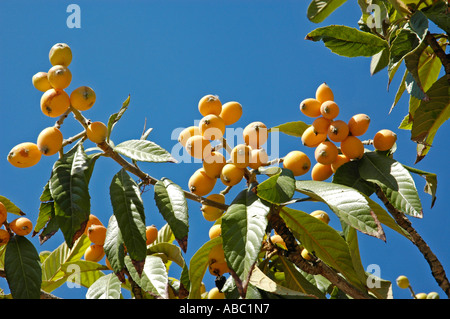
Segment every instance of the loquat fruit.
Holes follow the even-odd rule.
[[[63,135],[60,130],[56,127],[48,127],[43,129],[38,136],[36,144],[43,155],[50,156],[55,154],[62,148],[63,140]]]
[[[283,162],[283,167],[287,169],[291,170],[295,177],[296,176],[300,176],[305,174],[309,171],[311,166],[311,162],[308,156],[304,153],[300,151],[296,150],[290,152],[284,157]]]
[[[330,141],[325,141],[318,145],[315,150],[315,158],[317,162],[326,165],[328,165],[332,163],[336,160],[338,153],[338,149],[334,143]]]
[[[320,133],[316,132],[313,126],[309,126],[303,133],[301,138],[302,142],[303,145],[307,147],[316,147],[321,143],[325,141],[327,137],[327,133]]]
[[[71,106],[80,111],[86,111],[90,109],[94,104],[96,100],[96,95],[95,91],[91,88],[87,86],[82,86],[77,88],[71,92],[70,97]]]
[[[347,158],[351,160],[354,159],[360,159],[364,154],[364,146],[359,138],[355,136],[354,136],[349,135],[346,139],[342,141],[340,145],[341,151]]]
[[[330,124],[328,130],[327,135],[330,140],[334,142],[340,142],[346,138],[349,134],[349,129],[347,123],[341,120],[333,120]]]
[[[244,128],[243,133],[244,142],[253,149],[257,149],[259,148],[267,142],[268,138],[268,131],[267,126],[263,123],[259,121],[256,121],[249,124]]]
[[[440,295],[436,292],[429,292],[427,295],[426,299],[440,299]]]
[[[38,147],[35,143],[28,142],[24,142],[14,146],[8,154],[7,159],[9,163],[16,167],[21,168],[25,168],[33,166],[37,164],[40,160],[42,154]]]
[[[243,112],[242,105],[239,103],[235,101],[231,101],[222,105],[222,109],[220,115],[219,115],[224,121],[225,125],[231,125],[237,122],[241,117]]]
[[[52,87],[49,81],[48,80],[48,73],[46,72],[38,72],[32,76],[32,83],[34,87],[38,90],[42,92],[44,92],[52,88]]]
[[[321,114],[320,110],[321,104],[317,99],[311,98],[307,98],[302,101],[299,106],[302,113],[307,116],[310,117],[314,118],[315,117],[319,117]]]
[[[63,43],[58,43],[54,45],[53,45],[49,53],[49,60],[52,65],[58,65],[69,66],[72,60],[72,53],[71,49],[67,44]]]
[[[104,247],[102,245],[92,244],[86,250],[84,254],[84,258],[86,261],[99,262],[105,255]]]
[[[397,276],[396,282],[399,288],[404,289],[408,288],[410,285],[409,280],[406,276],[402,275],[398,277]]]
[[[107,137],[108,132],[108,128],[107,127],[104,123],[99,121],[94,121],[96,122],[91,122],[88,126],[86,130],[86,134],[89,140],[97,144],[99,144],[105,141]]]
[[[220,178],[223,184],[227,186],[233,186],[237,184],[243,179],[244,175],[244,169],[237,167],[235,164],[231,163],[227,163],[223,168],[221,173]]]
[[[201,208],[202,213],[205,220],[210,221],[215,221],[222,216],[223,212],[223,210],[219,208],[218,208],[204,204],[203,204]],[[223,204],[225,203],[225,197],[223,194],[217,193],[219,194],[212,194],[206,197],[207,199]]]
[[[316,163],[313,167],[311,171],[311,176],[312,180],[319,181],[323,181],[327,179],[332,176],[333,172],[331,168],[331,164],[327,164],[327,165],[319,163]]]
[[[339,112],[339,107],[336,102],[330,100],[322,103],[320,108],[320,112],[323,117],[331,120],[335,119],[338,116]]]
[[[209,271],[212,275],[216,276],[220,276],[226,273],[230,272],[230,270],[228,266],[226,261],[222,261],[224,262],[216,262],[209,264]]]
[[[222,110],[222,104],[218,96],[217,96],[209,94],[201,98],[198,104],[198,109],[201,115],[204,116],[211,114],[213,114],[219,116]]]
[[[217,287],[214,287],[208,292],[207,299],[225,299],[225,294],[218,289]]]
[[[7,220],[7,209],[5,205],[1,202],[0,203],[0,228]]]
[[[311,260],[313,259],[312,255],[307,251],[309,250],[303,249],[302,248],[301,255],[305,260]]]
[[[106,234],[107,228],[102,225],[91,225],[88,229],[87,231],[88,237],[93,244],[102,245],[104,245]]]
[[[261,148],[257,149],[252,149],[250,154],[250,158],[249,167],[253,169],[257,169],[262,166],[266,165],[269,161],[269,158],[267,153],[265,149],[264,148]]]
[[[55,65],[48,70],[48,80],[52,87],[58,90],[62,90],[68,87],[70,84],[72,80],[72,75],[70,70],[66,67],[62,65]]]
[[[415,298],[418,299],[427,299],[427,294],[422,292],[423,293],[419,293],[415,295]]]
[[[93,225],[99,225],[103,226],[103,224],[99,219],[98,217],[93,214],[90,214],[85,228],[85,234],[87,237],[88,233],[88,229]]]
[[[219,224],[214,224],[209,230],[208,234],[210,239],[212,239],[221,236],[221,225]]]
[[[156,226],[152,225],[146,227],[146,245],[149,245],[153,243],[157,238],[158,234],[158,230]]]
[[[32,231],[33,227],[32,223],[28,218],[24,217],[19,217],[11,222],[9,225],[10,229],[17,235],[21,236],[25,236],[29,234]]]
[[[344,164],[350,161],[350,160],[346,155],[342,154],[338,154],[337,158],[336,159],[332,164],[331,162],[331,168],[333,173],[336,173],[337,169]]]
[[[376,150],[385,151],[391,149],[394,145],[397,139],[397,134],[392,131],[388,129],[382,129],[376,133],[373,139],[373,145]]]
[[[4,229],[0,229],[0,246],[5,245],[9,242],[10,237],[10,233],[6,230]]]
[[[225,132],[225,123],[221,117],[217,115],[212,114],[208,114],[201,119],[199,123],[199,127],[201,135],[206,139],[214,141],[215,140],[221,140]]]
[[[320,133],[326,134],[328,133],[328,129],[332,121],[322,116],[319,117],[317,117],[311,124],[315,132]]]
[[[367,130],[369,126],[370,122],[370,118],[368,115],[364,114],[356,114],[352,116],[348,122],[349,132],[350,130],[351,135],[356,136],[360,136],[364,134]]]
[[[184,147],[186,146],[186,143],[189,138],[195,135],[200,135],[200,130],[198,126],[189,126],[181,131],[178,138],[178,142]]]
[[[203,163],[203,170],[204,168],[206,174],[211,178],[219,178],[222,170],[225,164],[226,164],[226,160],[224,156],[219,152],[217,151],[213,151],[210,155],[204,158]]]
[[[286,245],[282,237],[279,234],[275,234],[271,236],[270,239],[273,244],[277,244],[281,246],[282,248],[287,249]]]
[[[217,262],[225,262],[225,256],[223,246],[223,244],[218,244],[214,246],[213,246],[210,251],[208,255],[209,264],[211,264]]]
[[[60,116],[68,110],[70,106],[70,98],[68,94],[63,90],[57,90],[53,88],[43,93],[40,100],[40,104],[41,110],[45,115],[53,118]]]
[[[325,102],[326,101],[334,101],[334,96],[333,92],[329,86],[324,82],[317,88],[315,94],[315,98],[321,103]]]
[[[310,215],[317,218],[318,219],[327,224],[329,224],[330,220],[330,218],[328,214],[325,211],[321,210],[318,210],[311,212]]]
[[[188,153],[189,154],[193,157],[199,159],[203,159],[210,156],[212,151],[212,147],[210,141],[202,136],[203,135],[195,135],[191,137],[186,141],[186,147],[185,147]]]
[[[249,165],[250,161],[251,152],[252,150],[248,145],[244,144],[239,144],[234,147],[230,153],[231,162],[236,166],[240,168],[245,168]]]
[[[215,185],[216,181],[216,179],[210,178],[206,173],[203,168],[200,168],[192,174],[188,182],[188,187],[189,191],[199,196],[204,196],[211,192],[213,189]]]

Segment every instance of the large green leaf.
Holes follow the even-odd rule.
[[[146,231],[144,207],[139,188],[135,181],[131,178],[125,170],[121,169],[113,178],[110,187],[110,196],[114,214],[116,218],[118,226],[128,253],[134,264],[138,272],[141,273],[145,262],[146,250]]]
[[[432,198],[431,207],[433,207],[436,200],[437,184],[437,176],[436,174],[417,169],[413,167],[407,166],[403,164],[403,167],[409,171],[410,172],[421,176],[425,178],[426,182],[424,189],[424,192],[431,195]]]
[[[118,279],[114,274],[109,274],[102,277],[95,281],[95,283],[91,285],[86,294],[86,299],[120,299],[121,295],[121,283]]]
[[[366,181],[360,176],[359,169],[359,161],[350,161],[340,166],[337,170],[333,176],[332,181],[334,183],[348,186],[357,190],[365,195],[369,196],[373,194],[375,190],[374,186],[370,183]]]
[[[125,255],[125,248],[123,239],[117,221],[116,217],[113,213],[110,218],[108,223],[107,228],[104,246],[105,253],[107,258],[110,263],[111,267],[116,274],[121,272],[125,265],[124,261]]]
[[[319,23],[326,19],[330,14],[347,1],[348,0],[312,0],[308,7],[307,12],[307,16],[310,21],[315,23]]]
[[[277,132],[281,132],[288,135],[297,137],[301,137],[303,133],[310,125],[302,121],[296,121],[292,122],[289,122],[278,125],[269,129],[269,132],[272,133]]]
[[[395,160],[377,152],[367,152],[360,161],[359,170],[361,177],[370,182],[377,184],[381,189],[391,204],[397,209],[411,216],[418,217],[422,217],[422,207],[418,193],[413,179],[408,171],[400,163]]]
[[[114,147],[114,151],[130,158],[136,161],[149,162],[177,162],[171,155],[171,154],[161,147],[153,142],[146,140],[138,140],[128,140],[123,142],[119,144]]]
[[[249,277],[258,257],[267,225],[267,218],[270,208],[267,204],[259,198],[249,189],[240,192],[231,204],[226,212],[223,216],[221,225],[224,251],[227,262],[231,271],[235,273],[241,282],[239,286],[245,291]]]
[[[146,257],[144,268],[143,276],[141,278],[141,286],[144,290],[148,292],[156,295],[164,299],[168,299],[168,276],[165,265],[161,258],[151,255]]]
[[[165,177],[155,184],[154,189],[154,194],[155,202],[160,212],[170,227],[177,241],[178,241],[184,252],[186,252],[187,246],[187,239],[189,230],[188,207],[184,193],[181,187]]]
[[[450,13],[448,9],[448,4],[442,0],[433,1],[433,5],[430,7],[422,10],[423,13],[440,28],[448,34],[450,34]]]
[[[42,279],[42,274],[39,254],[34,246],[26,237],[20,236],[12,236],[6,247],[5,256],[5,269],[6,279],[11,292],[11,294],[14,299],[39,299]]]
[[[25,213],[15,204],[9,199],[7,197],[0,195],[0,202],[5,206],[8,213],[10,213],[21,216],[25,215]]]
[[[332,26],[321,27],[310,32],[306,37],[307,40],[318,41],[323,41],[326,47],[330,49],[334,53],[342,56],[351,57],[356,57],[360,56],[369,57],[374,55],[387,47],[387,42],[379,37],[367,32],[360,31],[351,27],[339,25],[330,25]]]
[[[275,204],[279,204],[284,203],[290,200],[293,196],[295,192],[295,178],[291,170],[287,169],[282,169],[279,174],[270,177],[266,180],[260,183],[257,187],[257,195],[264,200],[271,203]]]

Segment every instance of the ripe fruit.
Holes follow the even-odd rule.
[[[276,234],[270,237],[270,239],[273,244],[277,244],[281,246],[285,249],[287,249],[286,245],[283,239],[280,235]]]
[[[196,171],[193,174],[190,178],[188,182],[188,187],[190,191],[191,192],[199,196],[204,196],[211,192],[215,186],[216,180],[209,177],[206,173],[203,168],[201,168]]]
[[[48,74],[48,80],[52,87],[58,90],[62,90],[66,88],[70,85],[72,79],[72,75],[70,70],[66,67],[61,65],[56,65],[49,69]]]
[[[319,181],[323,181],[327,179],[332,176],[333,172],[331,168],[331,164],[325,165],[320,163],[316,163],[313,167],[311,171],[311,176],[312,180]]]
[[[311,125],[317,133],[322,133],[327,134],[328,132],[329,125],[331,124],[331,120],[327,119],[322,116],[316,118]]]
[[[50,63],[53,65],[62,65],[67,66],[71,63],[72,59],[72,53],[71,49],[67,44],[63,43],[57,43],[50,49],[49,56]]]
[[[429,294],[428,292],[426,299],[440,299],[440,297],[438,293],[436,292],[430,292]]]
[[[350,161],[350,160],[346,155],[342,154],[338,154],[337,158],[336,159],[331,165],[332,172],[335,173],[339,167],[346,163]]]
[[[309,126],[303,133],[301,138],[302,142],[303,145],[307,147],[315,147],[326,140],[328,134],[324,133],[319,133],[315,131],[313,126]]]
[[[225,256],[222,244],[218,244],[214,246],[213,246],[210,251],[208,255],[208,257],[209,263],[220,262],[224,262],[225,260]]]
[[[219,291],[220,290],[216,287],[214,287],[208,292],[207,299],[225,299],[225,294]]]
[[[186,145],[186,149],[189,154],[193,157],[199,159],[203,159],[211,155],[212,148],[209,140],[204,138],[202,135],[194,135],[187,140]]]
[[[321,104],[320,111],[321,115],[326,118],[332,120],[338,116],[339,112],[339,108],[337,104],[333,101],[326,101]]]
[[[3,229],[0,229],[0,245],[5,245],[9,242],[10,236],[9,232]]]
[[[348,123],[349,130],[352,136],[360,136],[364,134],[367,130],[369,126],[370,122],[370,118],[368,115],[364,114],[357,114],[352,116]]]
[[[85,111],[91,108],[94,104],[96,100],[96,96],[95,91],[91,88],[87,86],[82,86],[77,88],[71,92],[70,97],[71,106],[80,111]]]
[[[230,154],[231,162],[240,168],[245,168],[249,165],[250,161],[251,151],[252,150],[248,145],[244,144],[237,144],[232,150]]]
[[[300,109],[303,114],[309,117],[317,117],[321,115],[320,109],[321,105],[321,103],[316,99],[312,98],[308,98],[303,100],[300,104]]]
[[[261,122],[257,121],[256,121],[249,124],[244,128],[243,132],[243,136],[245,144],[249,145],[252,149],[257,149],[259,148],[267,142],[268,138],[268,130],[265,124]]]
[[[19,217],[11,222],[9,225],[10,229],[17,235],[21,236],[25,236],[29,234],[32,231],[33,227],[32,223],[28,218],[24,217]]]
[[[234,101],[230,101],[222,105],[222,109],[220,115],[219,115],[224,121],[225,125],[231,125],[235,123],[239,120],[243,113],[242,106],[240,103]]]
[[[88,229],[88,237],[92,243],[99,245],[104,245],[106,234],[107,228],[102,225],[91,225]]]
[[[91,122],[86,130],[86,132],[88,139],[97,144],[99,144],[105,141],[107,137],[108,131],[108,129],[104,123],[99,121],[95,121],[97,122]]]
[[[7,219],[7,209],[5,205],[1,202],[0,203],[0,228],[2,224],[3,226],[3,224]]]
[[[203,163],[203,170],[204,168],[206,174],[211,178],[219,178],[223,167],[226,163],[226,159],[225,158],[221,153],[217,151],[213,151],[210,155],[204,158]]]
[[[317,211],[313,211],[310,215],[317,218],[318,219],[322,221],[327,224],[330,222],[330,218],[328,214],[325,211],[321,210],[315,210]]]
[[[98,245],[94,244],[88,247],[85,252],[84,257],[86,261],[98,262],[104,257],[105,253],[104,249],[102,245]]]
[[[210,264],[209,267],[209,271],[212,275],[216,276],[220,276],[224,274],[230,272],[230,270],[225,260],[222,262],[215,262]]]
[[[267,164],[269,162],[269,158],[267,153],[265,149],[264,148],[261,148],[257,149],[252,149],[250,154],[250,158],[249,167],[253,169],[257,169],[262,166]]]
[[[336,146],[333,142],[327,141],[325,141],[318,145],[316,149],[315,150],[315,158],[317,162],[326,165],[333,163],[336,159],[338,155],[338,150]]]
[[[218,140],[222,139],[222,138],[225,133],[225,123],[222,118],[214,114],[210,114],[205,116],[200,120],[199,125],[200,132],[203,137],[208,140]]]
[[[373,139],[373,145],[375,149],[382,151],[386,151],[392,148],[395,143],[397,139],[397,135],[392,131],[387,129],[382,129],[376,133]]]
[[[344,140],[340,143],[341,151],[348,159],[357,159],[361,158],[364,154],[364,146],[359,138],[355,136],[349,136]]]
[[[181,131],[178,138],[178,142],[184,147],[186,146],[186,143],[189,138],[195,135],[200,135],[200,130],[198,126],[191,126],[186,128]]]
[[[204,218],[208,221],[215,221],[222,216],[223,212],[223,210],[219,208],[218,208],[204,204],[203,204],[201,208],[202,213]],[[224,195],[219,193],[220,194],[212,194],[208,196],[207,195],[207,199],[223,204],[225,203],[225,197]]]
[[[334,101],[334,95],[331,89],[326,83],[322,83],[316,90],[315,95],[316,99],[321,103],[322,103],[326,101]]]
[[[41,152],[36,144],[29,142],[25,142],[19,144],[12,148],[8,154],[7,159],[9,163],[16,167],[22,168],[26,168],[35,165],[40,161],[42,153]]]
[[[198,104],[198,108],[200,113],[203,116],[210,115],[208,114],[213,114],[219,116],[222,110],[222,106],[221,102],[218,97],[210,94],[201,98]]]
[[[49,81],[48,80],[48,76],[47,72],[37,72],[32,78],[32,83],[34,87],[38,90],[42,92],[44,92],[52,88],[52,87]]]
[[[220,236],[221,234],[221,225],[219,224],[215,224],[209,229],[209,233],[208,234],[210,239],[212,239]]]
[[[336,142],[340,142],[344,140],[349,134],[349,129],[347,123],[341,120],[333,120],[329,126],[327,134],[328,138],[332,141]]]
[[[46,115],[52,118],[60,116],[68,110],[70,106],[70,99],[68,94],[63,90],[57,90],[53,88],[43,93],[40,102],[41,111]]]
[[[63,136],[61,132],[58,128],[54,127],[48,127],[43,129],[38,136],[37,141],[37,145],[39,149],[43,155],[50,156],[55,154],[61,149],[63,141]]]
[[[307,260],[312,260],[313,258],[309,252],[305,249],[302,249],[301,254],[302,257]]]
[[[402,275],[396,279],[396,282],[399,288],[404,289],[408,288],[410,285],[409,280],[406,276]]]
[[[419,293],[415,295],[415,298],[418,299],[427,299],[427,294],[425,293]]]
[[[283,167],[287,169],[289,169],[293,172],[294,176],[300,176],[306,174],[309,170],[311,166],[311,162],[308,156],[304,153],[300,151],[291,151],[284,157],[283,162]]]
[[[158,234],[158,230],[156,226],[152,225],[146,227],[146,245],[149,245],[153,243],[157,238]]]
[[[243,179],[244,175],[244,169],[237,167],[235,164],[231,163],[227,163],[223,168],[221,173],[220,178],[223,184],[227,186],[233,186],[237,184]]]

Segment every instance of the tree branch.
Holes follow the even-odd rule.
[[[428,31],[428,32],[425,39],[430,46],[433,50],[436,55],[441,61],[445,71],[447,78],[447,79],[450,83],[450,60],[448,56],[447,56],[445,52],[439,44],[434,36]]]

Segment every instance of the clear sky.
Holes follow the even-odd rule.
[[[343,24],[356,27],[361,13],[355,2],[349,1],[319,26],[309,22],[306,17],[307,1],[216,1],[21,1],[1,0],[0,8],[0,194],[13,200],[33,222],[37,217],[40,196],[57,156],[45,157],[36,166],[26,169],[15,168],[7,162],[6,157],[11,148],[20,142],[35,141],[41,129],[54,124],[55,120],[42,115],[39,104],[41,93],[32,86],[31,79],[35,72],[49,70],[48,51],[57,42],[69,43],[73,52],[73,61],[70,67],[73,77],[68,92],[81,85],[91,86],[97,93],[97,102],[92,109],[84,113],[87,118],[106,122],[111,114],[117,111],[130,93],[131,97],[130,107],[114,130],[112,138],[115,142],[139,138],[145,123],[154,129],[148,138],[170,151],[177,145],[174,130],[191,125],[200,118],[197,108],[198,99],[207,94],[217,94],[223,102],[234,100],[243,104],[244,114],[234,127],[241,128],[253,121],[262,121],[269,127],[295,120],[312,121],[300,113],[298,105],[303,98],[312,97],[318,85],[326,81],[333,90],[341,111],[339,117],[346,120],[356,113],[366,113],[372,118],[371,126],[364,137],[371,138],[379,129],[388,128],[397,131],[399,146],[394,158],[407,165],[414,166],[416,145],[409,140],[409,132],[396,129],[407,111],[407,97],[403,97],[392,113],[388,115],[400,78],[401,70],[388,91],[386,70],[370,77],[368,58],[348,59],[334,55],[322,44],[304,40],[305,34],[317,27],[332,24]],[[436,205],[430,210],[431,197],[423,192],[424,180],[415,177],[424,209],[424,219],[411,221],[446,268],[450,272],[448,245],[450,240],[447,192],[450,188],[448,168],[448,123],[442,126],[435,139],[433,150],[415,167],[438,174],[438,189]],[[386,227],[387,242],[360,234],[360,248],[364,266],[379,264],[382,278],[394,281],[398,275],[408,275],[415,292],[436,291],[445,296],[430,274],[429,266],[415,246]],[[102,157],[97,163],[90,184],[92,212],[106,224],[112,212],[109,196],[109,184],[120,167],[111,160]],[[189,176],[199,167],[199,163],[159,164],[142,163],[140,167],[154,177],[168,177],[186,189]],[[189,202],[191,231],[188,243],[187,261],[208,238],[208,229],[213,224],[202,219],[199,203]],[[164,223],[153,202],[153,194],[151,190],[143,195],[148,223],[161,227]],[[280,156],[294,149],[302,150],[313,158],[313,150],[304,148],[298,138],[282,135],[280,139]],[[68,28],[66,7],[73,2],[81,7],[81,28]],[[63,298],[85,298],[86,288],[69,289],[64,286],[53,292]],[[36,238],[31,239],[39,251],[52,250],[63,241],[59,233],[41,246]],[[69,116],[61,129],[66,138],[78,133],[82,127]],[[326,207],[316,203],[294,207],[307,212]],[[393,289],[396,298],[410,298],[409,290],[401,290],[394,284]],[[213,287],[213,278],[207,273],[205,277],[207,288]],[[337,217],[331,213],[331,226],[340,228]],[[0,288],[6,289],[6,280],[0,279]],[[218,182],[217,192],[223,188]]]

